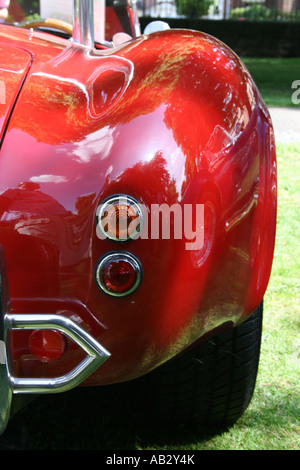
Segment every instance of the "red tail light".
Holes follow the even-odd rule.
[[[131,254],[126,252],[114,253],[109,253],[99,260],[96,269],[96,281],[99,287],[107,294],[120,297],[133,293],[139,287],[142,277],[142,268],[138,259]]]

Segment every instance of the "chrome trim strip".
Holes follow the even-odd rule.
[[[104,348],[87,332],[77,324],[70,319],[63,316],[51,314],[6,314],[5,319],[6,329],[16,330],[25,329],[53,329],[61,332],[82,348],[88,354],[80,364],[67,374],[61,377],[53,378],[14,378],[10,372],[11,368],[8,359],[8,374],[9,380],[13,393],[52,393],[70,390],[86,379],[90,375],[110,357],[110,353]]]
[[[135,37],[139,37],[141,34],[140,22],[139,21],[138,12],[136,2],[136,0],[127,0],[128,5],[132,12],[134,23],[134,27]]]
[[[73,38],[74,42],[81,44],[90,48],[94,48],[94,4],[93,0],[73,0]]]
[[[6,315],[10,312],[9,297],[7,275],[4,253],[2,246],[0,246],[0,436],[5,430],[9,420],[12,401],[12,396],[13,392],[10,383],[7,371],[7,357],[6,348],[7,330],[5,320]]]
[[[98,262],[96,266],[95,272],[95,276],[96,282],[98,286],[102,291],[111,296],[116,297],[124,297],[129,295],[136,291],[140,284],[142,280],[143,276],[143,269],[141,264],[139,260],[132,254],[128,252],[118,251],[113,251],[115,252],[110,252],[103,256]],[[136,273],[136,281],[133,287],[129,290],[123,293],[117,293],[113,292],[106,288],[101,279],[101,270],[106,263],[111,260],[116,258],[123,259],[130,263],[134,269]]]

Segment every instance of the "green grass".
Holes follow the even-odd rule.
[[[135,393],[130,384],[124,384],[120,387],[110,387],[99,389],[85,389],[79,388],[61,395],[47,396],[42,397],[19,416],[18,420],[26,425],[30,434],[33,449],[108,450],[284,450],[300,450],[300,400],[299,377],[300,348],[299,323],[300,316],[299,299],[299,235],[300,231],[299,196],[300,192],[299,169],[300,144],[286,146],[278,145],[278,171],[279,175],[277,240],[271,280],[265,298],[265,311],[261,358],[257,383],[252,402],[242,418],[230,429],[210,432],[193,429],[172,429],[166,431],[151,429],[144,422],[128,405],[130,395]]]
[[[295,80],[300,80],[300,58],[247,58],[243,58],[243,61],[249,70],[255,81],[264,99],[265,103],[269,106],[276,106],[297,107],[292,102],[291,96],[295,90],[291,88],[292,84]]]

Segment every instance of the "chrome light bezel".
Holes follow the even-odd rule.
[[[143,229],[144,225],[145,216],[144,211],[141,205],[134,197],[124,194],[115,194],[117,195],[110,196],[103,200],[97,209],[96,214],[96,224],[97,228],[100,232],[100,238],[108,239],[113,241],[120,242],[125,242],[137,239],[140,235]],[[111,233],[104,230],[103,224],[101,222],[102,219],[109,206],[116,204],[117,203],[122,204],[128,204],[132,206],[138,215],[139,219],[139,229],[135,231],[126,238],[119,238],[115,236]]]
[[[100,290],[106,294],[113,297],[125,297],[133,293],[137,290],[141,283],[143,276],[143,271],[142,264],[136,256],[131,253],[123,251],[114,251],[106,254],[100,258],[96,266],[95,271],[95,277],[96,283]],[[136,274],[136,280],[133,286],[128,290],[124,292],[116,292],[112,291],[106,287],[102,280],[102,271],[107,263],[116,260],[123,260],[129,263],[133,268]]]

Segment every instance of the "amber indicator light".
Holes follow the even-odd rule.
[[[98,219],[98,225],[103,234],[110,239],[118,241],[126,241],[130,239],[134,239],[141,230],[143,216],[141,207],[134,199],[128,196],[114,196],[109,198],[101,204]]]

